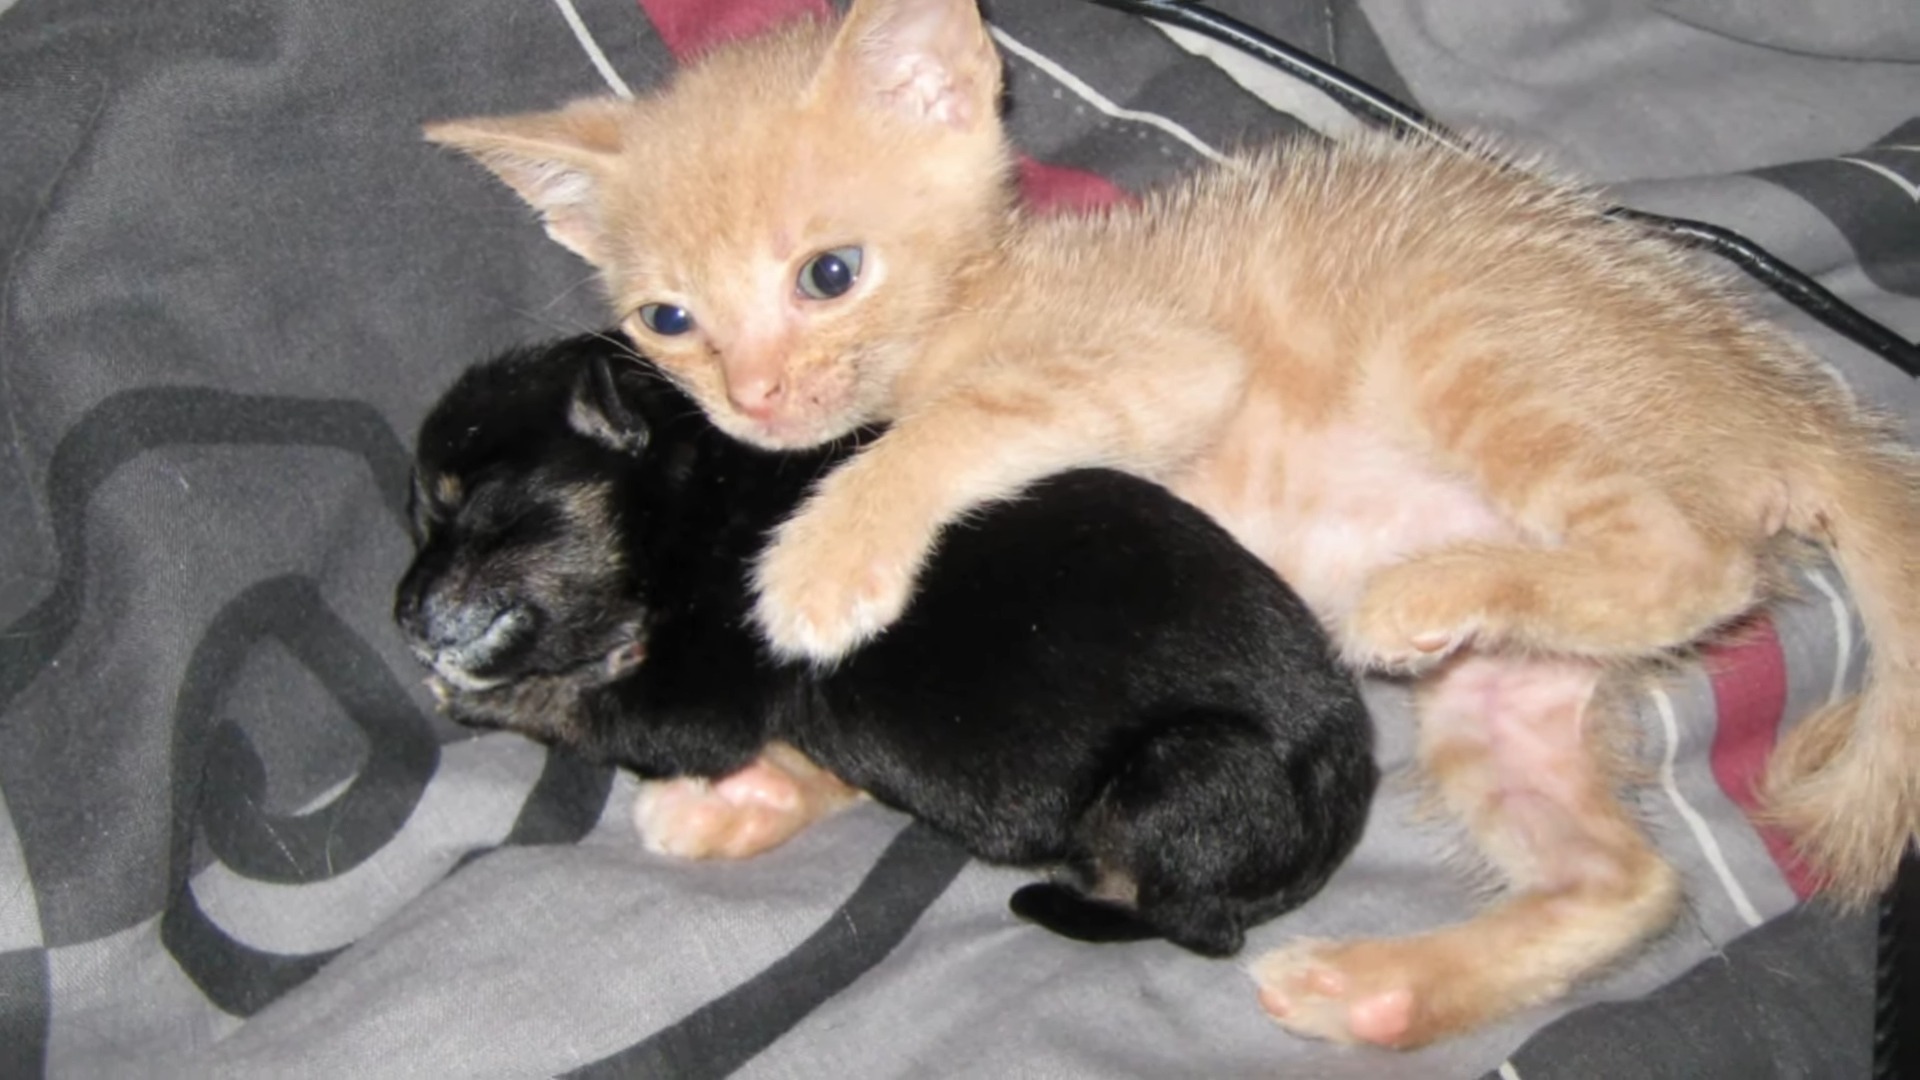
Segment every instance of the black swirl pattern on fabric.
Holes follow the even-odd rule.
[[[417,807],[440,762],[435,733],[376,654],[326,606],[312,580],[290,574],[256,583],[230,602],[211,623],[187,668],[174,718],[174,798],[170,902],[162,920],[162,940],[183,970],[220,1009],[247,1016],[316,973],[338,950],[302,955],[273,954],[236,941],[210,920],[198,905],[189,880],[196,832],[226,867],[251,879],[280,884],[311,883],[349,872],[392,841]],[[265,811],[264,765],[240,728],[214,721],[215,711],[248,653],[267,640],[279,642],[314,675],[364,733],[370,748],[364,766],[343,791],[310,814],[286,815]],[[575,843],[599,820],[611,788],[612,771],[552,750],[504,845]]]
[[[319,881],[351,870],[390,841],[412,813],[437,766],[440,749],[433,730],[378,655],[327,607],[312,580],[288,575],[256,583],[229,602],[209,626],[185,672],[174,717],[174,853],[179,859],[197,824],[218,860],[247,878],[283,884]],[[276,641],[308,669],[367,738],[369,749],[365,764],[343,792],[309,814],[285,815],[266,811],[266,776],[261,761],[238,726],[215,721],[215,712],[246,656],[266,640]]]
[[[45,1063],[47,1027],[51,1009],[51,992],[47,952],[39,947],[0,953],[0,1002],[6,1006],[0,1010],[0,1076],[25,1077],[42,1075]]]
[[[0,632],[0,715],[4,715],[14,698],[57,657],[80,619],[86,583],[86,512],[93,491],[122,465],[146,451],[169,445],[257,444],[332,447],[362,458],[395,519],[404,525],[411,461],[407,449],[378,410],[362,402],[237,394],[213,389],[164,387],[128,391],[106,398],[63,435],[52,456],[46,488],[58,568],[52,590],[34,607]]]
[[[968,853],[917,820],[899,832],[851,895],[801,944],[747,981],[711,1001],[674,1024],[621,1051],[565,1074],[571,1080],[611,1080],[618,1077],[659,1076],[688,1080],[717,1080],[735,1071],[888,956],[969,862]]]
[[[1761,169],[1752,174],[1792,191],[1825,214],[1846,237],[1858,257],[1861,272],[1880,289],[1920,298],[1920,173],[1920,120],[1917,116],[1857,154]]]
[[[165,948],[210,1002],[231,1015],[247,1018],[314,975],[341,950],[299,955],[277,954],[256,949],[230,938],[201,910],[190,888],[182,885],[160,919],[160,938]]]
[[[502,846],[529,846],[576,843],[590,831],[604,813],[611,791],[615,770],[609,767],[591,764],[569,754],[549,749],[542,771]]]
[[[169,902],[160,923],[162,941],[186,974],[222,1009],[244,1017],[308,978],[334,954],[277,955],[236,942],[205,915],[190,890],[195,838],[203,835],[211,854],[243,877],[280,884],[313,882],[347,872],[386,845],[411,816],[439,761],[435,732],[376,651],[325,605],[313,580],[290,574],[257,582],[234,597],[209,624],[184,673],[173,716]],[[177,445],[317,446],[342,450],[364,461],[395,524],[404,525],[411,456],[380,412],[363,402],[238,394],[213,389],[168,387],[128,391],[104,400],[67,431],[52,455],[46,485],[58,570],[48,595],[0,633],[0,711],[57,658],[80,620],[88,582],[86,517],[93,492],[119,468],[148,450]],[[248,655],[264,641],[278,642],[334,698],[370,744],[364,767],[342,792],[312,813],[292,815],[264,811],[265,767],[243,730],[216,719],[216,709]],[[570,843],[581,838],[599,818],[611,786],[612,771],[551,752],[506,844]]]
[[[187,666],[173,717],[170,900],[161,922],[162,940],[184,972],[221,1009],[245,1017],[310,976],[333,954],[281,955],[262,952],[230,938],[198,907],[190,882],[195,835],[204,835],[216,857],[243,876],[276,883],[313,882],[351,870],[388,843],[412,814],[440,758],[432,729],[375,653],[325,605],[312,581],[293,575],[260,581],[230,601],[212,621]],[[260,760],[237,727],[216,723],[215,712],[248,653],[268,638],[280,642],[336,698],[370,743],[365,765],[343,792],[309,815],[275,815],[262,810],[265,779]]]

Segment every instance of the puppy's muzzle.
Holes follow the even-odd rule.
[[[505,680],[500,667],[530,642],[537,627],[534,612],[522,606],[497,600],[453,601],[431,593],[401,597],[395,617],[416,657],[454,688],[468,691],[486,689]]]

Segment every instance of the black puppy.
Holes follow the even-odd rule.
[[[1071,938],[1114,941],[1158,935],[1207,956],[1235,953],[1246,929],[1311,897],[1358,842],[1377,777],[1367,710],[1308,609],[1271,572],[1204,515],[1154,484],[1106,470],[1065,473],[947,533],[904,618],[831,672],[771,661],[750,628],[748,571],[769,532],[852,447],[774,455],[731,441],[619,338],[590,336],[511,354],[468,371],[434,409],[421,430],[413,499],[418,553],[398,591],[395,616],[459,721],[522,731],[650,776],[726,776],[781,739],[879,800],[916,815],[992,862],[1065,867],[1083,888],[1054,883],[1019,890],[1015,911]]]

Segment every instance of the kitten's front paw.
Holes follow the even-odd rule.
[[[833,662],[890,626],[903,613],[911,594],[919,559],[899,557],[903,544],[883,544],[876,530],[811,524],[810,518],[822,516],[805,510],[781,528],[758,564],[755,576],[758,597],[754,618],[768,644],[777,655],[823,663]]]

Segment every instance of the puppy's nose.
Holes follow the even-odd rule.
[[[499,603],[437,604],[429,599],[423,644],[438,653],[464,653],[472,651],[514,619],[514,610],[508,605]]]
[[[430,592],[426,595],[403,594],[397,606],[396,619],[410,646],[424,662],[437,667],[446,665],[461,669],[484,664],[510,644],[529,621],[527,613],[509,602],[483,600],[461,603]]]

